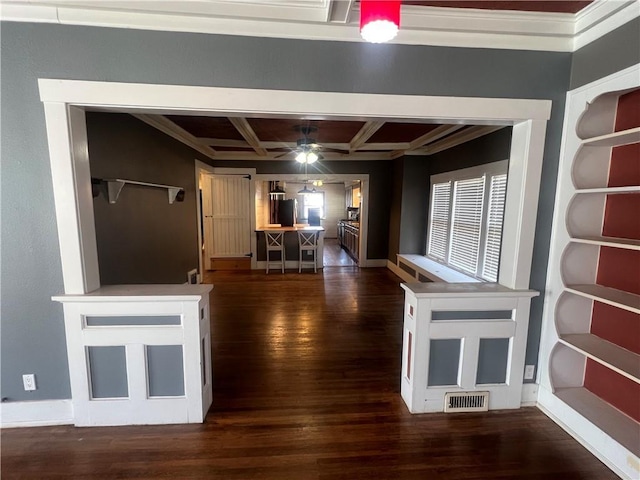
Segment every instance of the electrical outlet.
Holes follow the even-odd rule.
[[[33,374],[27,374],[23,375],[23,382],[24,390],[27,391],[35,391],[37,387],[36,386],[35,375]]]
[[[194,269],[187,272],[187,283],[192,284],[198,284],[198,273],[197,269]]]
[[[526,380],[530,380],[534,378],[535,369],[535,365],[526,365],[525,368],[524,375],[524,379]]]

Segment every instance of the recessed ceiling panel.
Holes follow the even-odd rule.
[[[364,124],[364,122],[353,121],[315,120],[275,119],[265,119],[249,118],[248,121],[256,134],[261,141],[272,141],[295,142],[302,137],[297,128],[298,126],[309,127],[316,127],[318,130],[310,134],[309,137],[313,138],[319,143],[349,143],[354,136],[358,133]]]
[[[168,118],[182,128],[196,137],[237,140],[244,140],[240,133],[226,117],[212,117],[190,116],[179,116],[169,115]]]
[[[387,143],[410,142],[440,126],[436,124],[422,124],[398,123],[388,122],[383,125],[373,136],[368,139],[367,143]]]

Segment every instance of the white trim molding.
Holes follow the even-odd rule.
[[[333,0],[278,1],[244,1],[212,0],[205,2],[146,2],[142,8],[140,2],[128,7],[125,2],[106,2],[98,7],[95,0],[80,0],[73,3],[53,0],[41,0],[38,4],[21,0],[2,0],[1,15],[3,21],[50,23],[162,31],[315,40],[361,42],[358,26],[359,12],[355,1]],[[597,0],[577,14],[424,7],[406,5],[402,6],[402,30],[393,42],[399,44],[571,52],[600,37],[639,15],[638,3],[633,0]]]
[[[387,259],[387,265],[386,263],[387,268],[393,272],[397,276],[402,280],[407,283],[416,282],[417,280],[407,272],[406,272],[396,264]]]
[[[387,118],[465,123],[472,119],[477,122],[513,125],[513,132],[503,238],[500,283],[511,288],[527,288],[531,265],[546,123],[550,116],[551,100],[364,94],[225,88],[44,79],[39,79],[40,98],[44,104],[56,209],[59,231],[65,293],[86,293],[100,287],[87,150],[86,128],[82,122],[85,106],[112,111],[135,113],[158,110],[190,113],[213,114],[236,112],[244,114],[293,116],[300,115],[337,119],[360,118]],[[363,181],[363,208],[368,205],[368,179],[354,173],[354,177]],[[360,229],[367,230],[368,213],[362,209]],[[364,256],[366,243],[361,248]]]
[[[539,385],[535,383],[524,383],[522,386],[521,406],[526,407],[537,406],[538,395]]]
[[[27,401],[13,402],[5,402],[0,404],[0,410],[1,424],[2,428],[27,427],[62,425],[69,425],[73,424],[73,408],[71,399],[62,399],[58,400]]]

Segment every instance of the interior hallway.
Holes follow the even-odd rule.
[[[399,279],[386,269],[330,268],[319,274],[244,272],[212,272],[205,278],[216,285],[212,293],[212,329],[214,368],[214,401],[205,424],[193,425],[101,428],[47,427],[2,430],[2,480],[62,478],[105,479],[124,478],[151,479],[163,478],[270,479],[432,479],[585,479],[602,480],[618,478],[536,408],[478,414],[442,414],[410,415],[399,397],[399,383],[403,298]]]
[[[357,263],[353,259],[340,245],[337,239],[330,239],[324,238],[323,259],[323,266],[326,267],[339,266],[352,267],[356,267]]]

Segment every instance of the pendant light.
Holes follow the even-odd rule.
[[[401,0],[360,0],[360,30],[362,38],[367,41],[373,43],[383,43],[391,40],[397,35],[400,24],[400,16]]]
[[[313,191],[312,191],[307,188],[307,184],[305,183],[302,189],[297,192],[299,194],[303,194],[301,195],[313,193]]]
[[[307,172],[307,166],[309,162],[304,162],[304,168],[305,178],[303,188],[296,193],[303,195],[308,194],[313,192],[307,188],[308,177]]]

